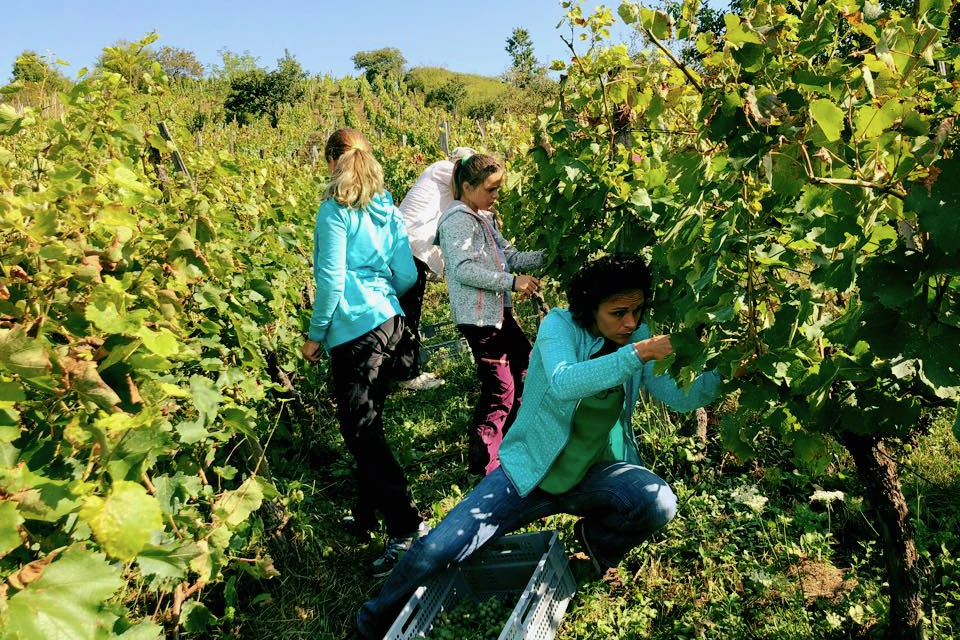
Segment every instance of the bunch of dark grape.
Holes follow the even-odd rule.
[[[505,598],[501,596],[493,596],[484,602],[477,603],[466,597],[449,611],[443,611],[435,618],[432,629],[428,637],[431,640],[497,640],[512,611]]]

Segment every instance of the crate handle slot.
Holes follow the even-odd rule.
[[[418,601],[411,610],[407,619],[401,629],[400,632],[405,635],[410,627],[415,621],[419,612],[422,608],[422,604]]]

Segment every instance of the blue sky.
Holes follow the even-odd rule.
[[[567,58],[567,49],[559,37],[570,32],[555,29],[564,12],[559,0],[484,0],[480,2],[405,0],[343,0],[335,1],[271,0],[267,2],[247,0],[166,0],[162,2],[118,0],[14,0],[0,5],[0,81],[8,81],[15,58],[26,49],[71,63],[61,71],[71,78],[84,66],[92,67],[103,48],[123,39],[134,41],[155,30],[161,37],[155,46],[167,45],[192,51],[206,67],[221,63],[220,49],[254,56],[262,67],[272,68],[287,48],[308,72],[339,77],[356,73],[350,58],[357,52],[387,47],[397,47],[407,60],[407,66],[440,66],[454,71],[494,76],[503,73],[511,63],[504,47],[514,28],[523,27],[530,33],[537,58],[546,65],[554,58]],[[620,0],[587,3],[586,9],[601,3],[615,9]],[[710,0],[710,6],[727,6],[722,0]]]

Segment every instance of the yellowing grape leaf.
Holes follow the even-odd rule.
[[[80,511],[80,516],[90,527],[95,539],[110,556],[126,561],[134,558],[151,541],[153,537],[162,527],[161,509],[158,501],[140,484],[128,481],[118,481],[113,484],[110,494],[105,499],[97,496],[88,497]]]

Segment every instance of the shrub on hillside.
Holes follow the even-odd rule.
[[[235,120],[242,125],[249,124],[254,118],[265,116],[269,118],[272,127],[276,127],[279,121],[281,105],[294,105],[303,98],[305,91],[304,82],[307,76],[297,60],[287,52],[284,57],[279,60],[277,69],[269,72],[259,68],[239,73],[231,79],[229,92],[224,104],[227,120]]]

